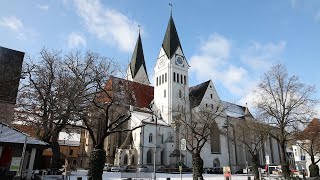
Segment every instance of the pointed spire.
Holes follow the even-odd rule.
[[[249,110],[248,107],[247,102],[246,105],[244,113],[244,116],[252,116],[252,115]]]
[[[131,60],[130,65],[132,77],[134,78],[138,72],[141,67],[142,65],[146,73],[147,73],[145,62],[143,50],[141,38],[140,33],[140,26],[139,29],[139,35],[136,44]]]
[[[170,58],[171,58],[179,46],[181,47],[181,46],[177,31],[173,20],[172,15],[170,17],[166,31],[166,33],[163,41],[162,46],[165,52],[169,59]]]

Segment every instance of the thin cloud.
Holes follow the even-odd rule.
[[[234,46],[231,40],[217,33],[214,33],[200,43],[200,47],[198,49],[198,53],[194,54],[190,59],[190,72],[196,77],[198,81],[205,81],[209,78],[220,84],[231,94],[237,97],[241,97],[240,102],[242,103],[251,102],[251,91],[257,84],[260,75],[274,63],[282,58],[281,56],[286,47],[286,41],[280,41],[277,43],[271,42],[267,43],[253,42],[248,46],[244,48],[234,47]]]
[[[247,65],[251,68],[255,70],[264,70],[268,69],[271,65],[277,62],[282,59],[282,54],[286,47],[286,42],[284,41],[279,41],[278,43],[270,42],[263,44],[259,42],[253,42],[246,48],[242,52],[240,55],[240,59],[242,63]]]
[[[314,18],[316,22],[320,22],[320,10],[318,10],[315,15]]]
[[[41,10],[46,11],[50,10],[49,9],[49,5],[44,5],[46,4],[40,5],[42,4],[37,4],[37,6],[36,7]]]
[[[82,35],[78,33],[74,32],[73,32],[69,34],[68,37],[68,47],[70,48],[85,47],[86,47],[86,38]]]
[[[23,33],[24,27],[24,26],[21,20],[14,16],[10,16],[8,17],[2,17],[0,20],[0,27],[1,27],[5,28],[14,33],[17,34],[17,38],[20,39],[25,39],[25,34]]]
[[[99,0],[75,0],[74,2],[76,9],[77,13],[81,18],[84,22],[85,26],[89,32],[94,34],[97,38],[103,41],[112,46],[116,47],[122,51],[131,52],[134,46],[138,30],[138,23],[134,20],[129,18],[120,12],[116,10],[109,8],[103,6]]]
[[[0,26],[7,28],[13,31],[21,31],[19,30],[23,29],[23,25],[20,19],[19,19],[14,16],[10,16],[8,17],[2,17],[0,20]]]

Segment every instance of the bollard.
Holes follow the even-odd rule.
[[[82,177],[77,177],[77,180],[82,180]]]

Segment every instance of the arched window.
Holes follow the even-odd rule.
[[[219,168],[220,166],[220,162],[219,158],[215,158],[213,161],[213,167],[215,168]]]
[[[211,151],[211,153],[215,154],[219,154],[221,153],[220,140],[220,133],[219,128],[216,122],[214,120],[211,125],[210,131],[211,129],[210,135]]]
[[[147,153],[147,164],[152,164],[152,151],[150,148]]]
[[[128,155],[126,153],[124,156],[124,162],[123,162],[126,166],[128,163]]]
[[[162,166],[165,162],[165,150],[162,150],[160,155],[161,155],[160,159],[161,161]]]
[[[151,132],[149,135],[149,142],[150,144],[153,140],[153,136]]]
[[[135,160],[134,155],[132,155],[131,160],[131,165],[135,165]]]

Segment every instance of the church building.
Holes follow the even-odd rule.
[[[166,167],[175,167],[181,160],[186,167],[192,167],[192,159],[191,154],[186,151],[180,151],[180,140],[181,142],[179,119],[189,120],[192,113],[203,107],[213,109],[220,105],[225,108],[219,117],[214,119],[210,128],[211,131],[209,139],[202,149],[201,154],[204,164],[204,168],[220,168],[224,166],[231,166],[232,171],[235,172],[246,167],[251,162],[249,154],[243,144],[239,143],[235,143],[220,132],[227,132],[226,128],[232,133],[232,126],[226,127],[226,124],[235,121],[240,121],[244,119],[248,116],[252,116],[247,107],[242,106],[221,100],[212,81],[210,80],[194,86],[190,86],[189,81],[189,70],[190,66],[187,59],[184,54],[175,24],[171,14],[167,27],[157,60],[156,64],[153,70],[154,74],[153,80],[149,78],[144,57],[141,35],[139,34],[130,64],[128,66],[126,79],[111,77],[108,83],[116,92],[116,96],[123,98],[126,92],[121,91],[121,87],[129,87],[130,99],[122,102],[125,110],[131,112],[131,118],[126,125],[129,128],[144,125],[140,128],[136,129],[132,132],[120,134],[108,137],[105,144],[107,162],[116,165],[144,166],[153,172],[153,165],[156,164],[157,170]],[[279,156],[278,145],[275,140],[271,140],[265,143],[264,151],[261,152],[260,163],[264,165],[266,152],[270,152],[272,164],[279,164]],[[153,86],[150,85],[150,81],[153,81]]]

